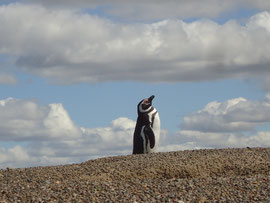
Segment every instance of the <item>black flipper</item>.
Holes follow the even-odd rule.
[[[147,139],[148,138],[150,142],[150,147],[151,149],[154,148],[155,144],[155,136],[153,131],[151,127],[149,126],[151,125],[146,125],[144,129],[144,133]]]

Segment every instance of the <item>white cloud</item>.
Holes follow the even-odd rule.
[[[259,13],[251,18],[246,25],[241,25],[234,21],[229,21],[223,25],[207,20],[200,20],[190,23],[186,23],[180,20],[163,20],[155,23],[125,24],[116,23],[106,19],[84,13],[61,9],[53,10],[36,5],[12,4],[0,7],[1,30],[0,35],[0,54],[5,54],[16,59],[16,65],[17,69],[43,76],[57,83],[71,83],[133,80],[137,81],[158,82],[175,82],[213,80],[228,78],[265,78],[269,73],[270,58],[269,53],[270,49],[266,41],[270,40],[269,22],[270,16],[268,12]]]
[[[14,167],[23,167],[41,165],[54,165],[85,161],[89,159],[105,156],[122,155],[131,154],[134,128],[135,122],[127,118],[121,117],[112,121],[111,125],[107,127],[93,128],[87,128],[76,126],[72,121],[62,104],[51,104],[47,106],[43,106],[32,100],[22,100],[10,98],[4,100],[0,100],[0,143],[12,142],[17,144],[13,147],[1,148],[0,163],[0,168],[9,166]]]
[[[252,29],[256,29],[259,28],[266,29],[269,33],[270,31],[270,13],[268,12],[262,12],[258,14],[252,17],[251,17],[250,21],[249,21],[247,26]]]
[[[188,149],[214,148],[243,147],[270,147],[270,131],[262,131],[260,132],[252,131],[253,135],[246,135],[242,133],[224,133],[222,132],[218,133],[194,131],[193,130],[187,131],[182,131],[177,132],[173,140],[179,140],[173,145],[178,146],[182,146],[185,150],[185,146]],[[165,145],[165,150],[167,147]]]
[[[88,129],[82,128],[82,129],[84,136],[82,145],[88,145],[84,147],[90,146],[96,150],[103,155],[108,154],[114,153],[115,150],[124,150],[124,154],[127,150],[131,151],[132,142],[133,134],[135,126],[135,122],[127,118],[122,117],[112,121],[111,126],[107,127]]]
[[[31,160],[31,159],[29,155],[21,146],[17,145],[17,146],[7,149],[3,148],[0,148],[0,168],[5,167],[10,167],[10,166],[14,167],[18,167],[25,166],[23,165]]]
[[[15,167],[25,167],[43,165],[54,165],[74,163],[79,163],[87,160],[106,156],[125,155],[131,154],[132,150],[132,141],[135,122],[127,118],[119,118],[114,120],[110,126],[101,128],[95,128],[91,129],[81,128],[81,137],[67,140],[64,135],[57,140],[53,136],[46,140],[28,140],[27,147],[20,147],[22,146],[8,149],[1,149],[0,164],[0,169],[8,166]],[[13,157],[20,153],[15,153],[17,148],[20,150],[22,157]]]
[[[67,112],[63,107],[62,104],[49,104],[50,110],[47,116],[44,120],[43,123],[45,128],[48,129],[48,134],[52,137],[56,137],[61,136],[61,138],[69,138],[69,137],[73,139],[77,137],[78,139],[81,135],[80,131],[74,124],[71,120]]]
[[[264,125],[269,125],[270,121],[270,106],[269,93],[263,100],[257,101],[248,101],[247,99],[241,98],[232,99],[224,102],[219,102],[215,101],[208,104],[201,110],[189,115],[185,116],[180,130],[172,136],[166,136],[167,143],[162,147],[162,151],[173,149],[185,149],[208,148],[246,147],[270,147],[270,131],[259,131],[257,128]]]
[[[92,128],[80,127],[74,124],[62,104],[52,104],[43,106],[32,100],[21,100],[10,98],[4,100],[0,100],[0,126],[1,130],[0,137],[2,144],[6,142],[13,142],[13,146],[0,148],[0,168],[10,167],[24,167],[42,165],[55,165],[73,163],[79,163],[91,159],[107,156],[131,154],[135,121],[124,117],[118,118],[112,121],[110,125],[104,127]],[[255,101],[250,101],[244,98],[237,98],[222,102],[213,101],[208,104],[201,110],[189,115],[185,116],[180,130],[174,133],[170,133],[165,130],[161,131],[160,145],[157,151],[169,151],[193,149],[207,148],[250,147],[270,147],[270,131],[257,131],[257,127],[270,123],[270,97],[268,93],[263,100]]]
[[[63,108],[62,104],[52,104],[48,106],[40,106],[37,102],[30,100],[21,100],[10,98],[4,100],[0,100],[0,126],[1,130],[0,135],[0,141],[7,141],[30,140],[34,140],[63,139],[74,139],[80,137],[81,135],[79,128],[74,125],[65,109]]]
[[[252,130],[259,125],[262,125],[266,123],[270,122],[270,101],[267,96],[264,100],[260,101],[249,101],[243,98],[239,98],[233,99],[223,102],[218,102],[214,101],[206,105],[205,108],[191,115],[184,117],[184,121],[181,127],[184,130],[195,130],[203,132],[231,132],[248,131]]]

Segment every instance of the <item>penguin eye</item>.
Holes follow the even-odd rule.
[[[145,99],[143,103],[144,104],[148,104],[146,105],[150,104],[149,100]]]

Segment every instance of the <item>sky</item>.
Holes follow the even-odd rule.
[[[137,104],[143,99],[155,94],[153,104],[159,112],[161,121],[161,137],[158,152],[214,148],[255,147],[270,147],[270,45],[270,2],[266,0],[199,0],[169,0],[165,1],[157,0],[139,1],[80,0],[76,1],[66,0],[0,0],[0,168],[12,167],[17,168],[77,163],[101,157],[131,154],[133,134],[137,116]]]

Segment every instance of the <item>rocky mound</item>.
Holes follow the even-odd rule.
[[[251,202],[253,201],[270,202],[270,148],[247,148],[243,149],[196,150],[149,154],[143,155],[133,155],[113,157],[91,160],[80,164],[46,167],[37,167],[21,169],[12,169],[0,170],[0,202],[118,202],[211,202],[216,200],[223,201]]]

